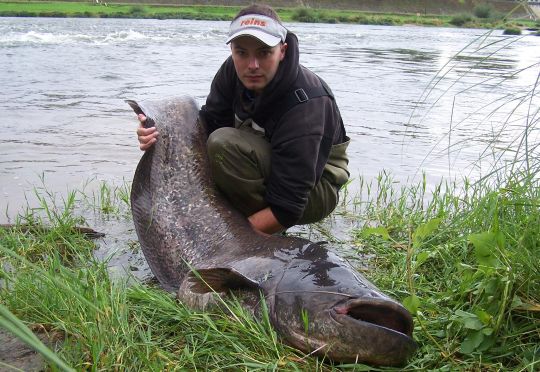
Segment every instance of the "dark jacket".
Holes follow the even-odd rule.
[[[323,86],[318,76],[299,64],[299,53],[297,36],[289,32],[286,39],[288,46],[285,57],[279,66],[274,78],[254,100],[247,100],[246,89],[238,79],[231,56],[224,62],[214,78],[206,103],[201,109],[201,115],[207,124],[209,133],[218,128],[228,126],[234,126],[236,116],[241,120],[252,119],[256,124],[265,129],[265,134],[271,145],[271,175],[267,181],[265,198],[275,216],[282,225],[288,227],[294,225],[302,215],[308,199],[309,192],[320,179],[329,158],[332,146],[348,141],[339,111],[333,98],[327,95],[313,98],[296,105],[286,112],[276,115],[276,110],[283,106],[283,97],[299,88],[306,89]],[[341,186],[346,181],[337,181],[336,187]]]

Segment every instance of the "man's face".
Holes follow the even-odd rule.
[[[240,80],[246,88],[253,91],[259,95],[274,77],[277,71],[279,64],[284,58],[287,47],[287,43],[281,43],[274,47],[270,47],[253,37],[243,36],[232,40],[231,45],[232,57],[237,74]]]

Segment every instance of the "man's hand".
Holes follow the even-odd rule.
[[[137,132],[138,140],[140,144],[140,150],[145,151],[149,149],[157,140],[159,134],[155,127],[148,128],[144,128],[144,124],[146,120],[146,116],[142,114],[138,114],[138,119],[140,123]]]
[[[248,217],[248,219],[254,229],[259,232],[265,234],[273,234],[285,230],[285,227],[280,224],[269,207],[268,207],[255,213]]]

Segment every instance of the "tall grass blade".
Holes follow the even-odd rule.
[[[0,304],[0,326],[13,334],[30,347],[39,353],[50,362],[54,364],[63,371],[69,372],[73,372],[76,370],[69,366],[51,350],[21,321],[7,309],[4,305]]]

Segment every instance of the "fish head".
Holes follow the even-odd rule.
[[[275,293],[268,292],[268,301],[272,323],[285,342],[309,354],[320,355],[337,362],[361,362],[376,365],[398,366],[406,363],[417,347],[412,337],[413,321],[409,312],[400,304],[382,293],[372,284],[343,260],[317,243],[311,243],[303,248],[290,263],[275,286]]]

